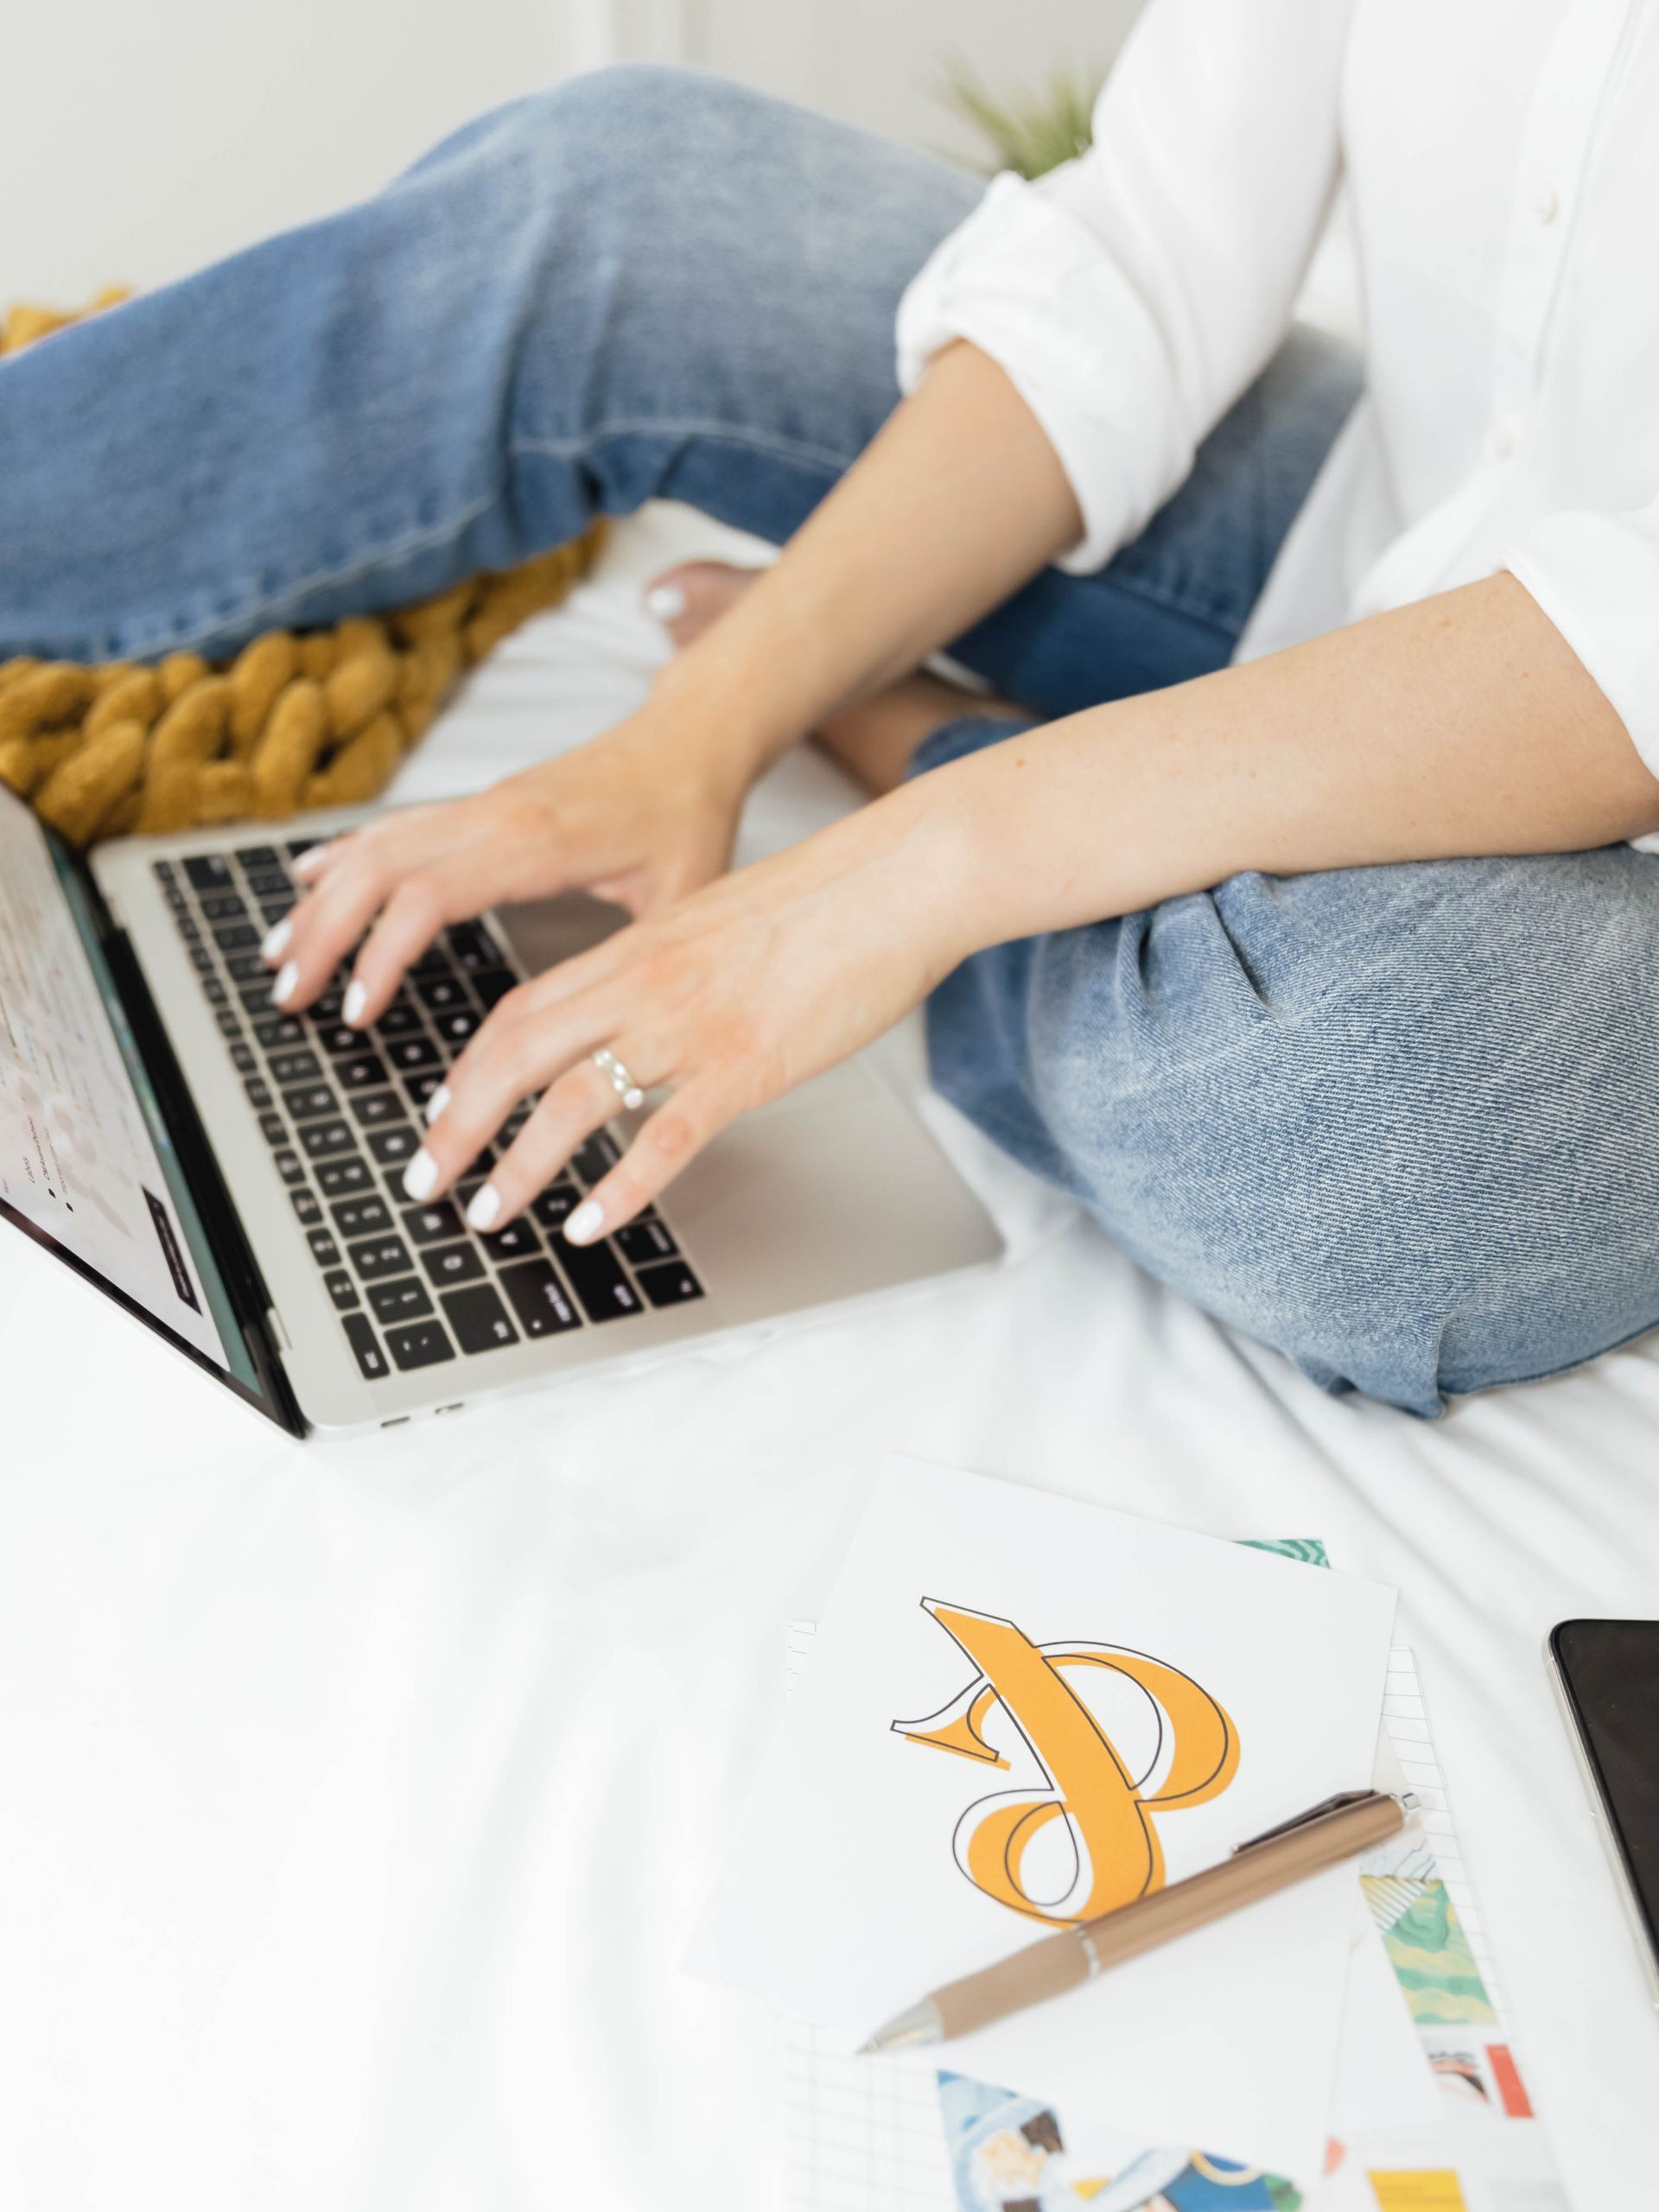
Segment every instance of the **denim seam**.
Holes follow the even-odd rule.
[[[321,586],[342,584],[414,552],[456,537],[474,521],[500,501],[504,490],[500,485],[447,522],[410,531],[378,547],[368,556],[343,567],[317,570],[285,586],[281,591],[252,598],[237,610],[235,619],[239,622],[251,615],[262,620],[274,612],[301,601]],[[184,635],[188,637],[210,637],[232,618],[225,615]],[[176,635],[168,641],[168,650],[183,650]],[[147,650],[143,645],[127,650]]]
[[[723,423],[695,420],[664,422],[657,419],[633,421],[607,422],[601,429],[569,438],[512,438],[506,448],[510,456],[538,454],[567,460],[584,454],[614,436],[658,436],[672,440],[696,438],[716,441],[843,473],[856,458],[766,432],[744,429]]]

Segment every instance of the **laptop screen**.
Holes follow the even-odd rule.
[[[0,1208],[203,1360],[261,1398],[264,1394],[114,986],[75,865],[18,799],[0,790]]]

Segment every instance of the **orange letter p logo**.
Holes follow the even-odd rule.
[[[1046,1788],[994,1794],[971,1803],[957,1823],[953,1840],[957,1863],[970,1882],[998,1903],[1051,1925],[1064,1926],[1099,1916],[1163,1885],[1165,1863],[1152,1816],[1216,1798],[1233,1779],[1240,1756],[1237,1732],[1222,1707],[1191,1677],[1144,1654],[1085,1642],[1034,1645],[1014,1623],[926,1598],[921,1602],[977,1669],[975,1679],[940,1713],[892,1727],[910,1740],[996,1767],[1009,1766],[981,1732],[991,1707],[1000,1705],[1042,1768]],[[1107,1669],[1134,1685],[1151,1707],[1153,1755],[1127,1761],[1065,1675],[1076,1669]],[[1050,1897],[1034,1897],[1024,1872],[1027,1853],[1036,1839],[1057,1821],[1064,1823],[1071,1878]]]

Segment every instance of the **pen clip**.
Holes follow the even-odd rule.
[[[1355,1805],[1380,1801],[1385,1794],[1368,1788],[1338,1794],[1234,1847],[1233,1856],[1262,1843],[1300,1830],[1324,1818]],[[1408,1811],[1414,1808],[1414,1801],[1404,1797],[1397,1801]]]

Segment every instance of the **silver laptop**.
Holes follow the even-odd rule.
[[[340,1021],[340,985],[300,1016],[273,1007],[257,944],[296,897],[290,865],[305,846],[362,818],[345,814],[308,819],[304,837],[260,826],[107,844],[82,863],[0,787],[0,1211],[292,1433],[340,1433],[396,1425],[601,1362],[632,1357],[991,1261],[1001,1249],[995,1228],[897,1090],[868,1059],[850,1063],[732,1127],[687,1169],[655,1209],[594,1246],[567,1245],[559,1227],[628,1139],[630,1116],[593,1137],[525,1216],[485,1237],[463,1222],[473,1177],[451,1198],[417,1206],[402,1189],[427,1098],[489,1009],[518,980],[597,941],[622,921],[616,911],[581,897],[499,912],[448,931],[413,970],[380,1023],[359,1032]]]

